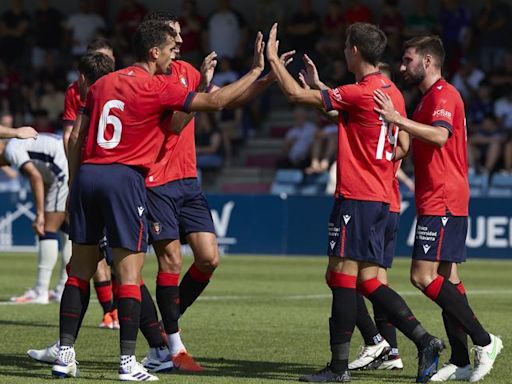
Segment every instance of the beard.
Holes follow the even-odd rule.
[[[407,85],[414,86],[418,86],[424,79],[426,75],[425,69],[421,66],[419,66],[413,71],[406,72],[406,76],[404,76],[404,80]]]

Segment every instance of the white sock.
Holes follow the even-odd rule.
[[[136,359],[134,355],[121,355],[120,358],[120,368],[129,373],[130,371],[131,373],[132,369],[136,362]]]
[[[38,264],[35,288],[35,291],[40,295],[48,295],[48,292],[52,271],[56,263],[58,255],[58,240],[55,238],[47,238],[39,241]]]
[[[173,356],[182,351],[186,351],[186,349],[183,343],[182,342],[179,331],[173,334],[168,334],[168,341],[169,349],[171,356]]]
[[[74,347],[70,346],[60,346],[59,353],[59,357],[58,357],[60,361],[66,364],[68,364],[72,363],[75,359],[75,352]]]
[[[61,262],[60,279],[56,287],[55,291],[58,293],[63,292],[65,284],[67,280],[68,276],[66,271],[66,267],[71,257],[72,251],[72,243],[69,238],[69,235],[61,231],[61,242],[62,246],[61,253]]]

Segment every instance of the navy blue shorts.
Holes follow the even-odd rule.
[[[416,231],[413,253],[413,259],[420,260],[437,261],[459,263],[466,261],[466,247],[465,245],[468,227],[468,218],[464,216],[419,216],[417,220]]]
[[[146,198],[146,193],[143,174],[134,168],[119,164],[98,165],[94,164],[84,164],[80,168],[73,184],[70,200],[70,237],[76,244],[97,245],[105,235],[111,248],[122,248],[137,252],[143,252],[147,251]]]
[[[389,209],[389,204],[378,202],[350,200],[340,197],[335,199],[334,205],[332,209],[328,227],[329,234],[328,255],[372,263],[376,264],[380,266],[383,262],[384,246],[384,236]]]
[[[149,241],[151,243],[162,240],[176,240],[190,233],[203,232],[215,233],[215,229],[209,207],[205,196],[200,187],[198,180],[195,178],[188,178],[172,181],[164,185],[147,189],[148,205]]]
[[[400,213],[394,212],[389,212],[387,219],[384,238],[384,247],[383,262],[380,266],[387,269],[391,268],[395,254],[400,217]]]

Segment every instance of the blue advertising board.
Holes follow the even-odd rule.
[[[208,196],[211,211],[218,237],[219,244],[225,253],[316,255],[325,255],[327,248],[327,224],[333,200],[328,196],[231,195],[213,195]],[[512,199],[490,198],[473,198],[470,204],[470,213],[467,243],[469,257],[490,258],[512,258]],[[35,218],[31,194],[22,191],[0,193],[0,250],[11,251],[31,251],[36,249],[37,240],[31,228],[31,222]],[[413,199],[403,199],[402,209],[396,254],[402,256],[410,256],[415,233],[415,208]]]

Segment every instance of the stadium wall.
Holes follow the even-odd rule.
[[[327,247],[327,223],[333,199],[328,196],[287,196],[265,195],[209,195],[208,199],[220,246],[225,253],[264,254],[325,255]],[[487,258],[512,258],[512,199],[484,198],[473,198],[470,204],[470,228],[467,239],[468,253],[469,257]],[[0,193],[0,251],[36,251],[37,239],[31,228],[31,223],[34,218],[33,205],[30,194],[22,193]],[[410,256],[415,232],[415,214],[414,199],[405,199],[402,203],[401,221],[396,255]]]

